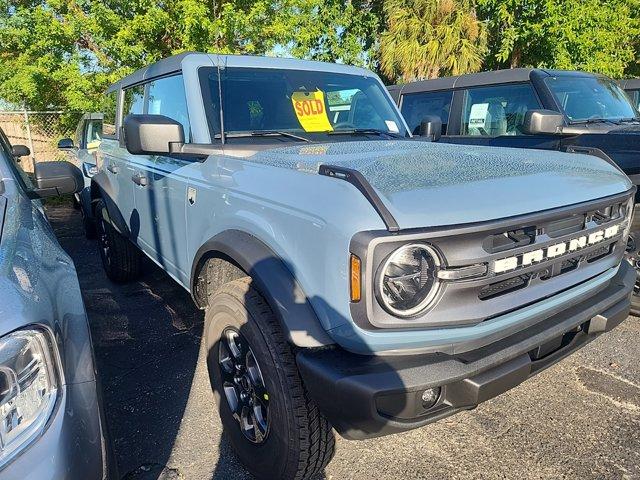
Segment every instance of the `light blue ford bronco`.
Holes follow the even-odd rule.
[[[186,53],[156,62],[108,88],[103,140],[97,154],[98,173],[92,178],[91,190],[104,269],[113,281],[127,281],[139,274],[141,254],[145,254],[192,294],[197,305],[205,310],[205,344],[211,383],[225,430],[242,463],[259,478],[305,479],[322,470],[334,453],[333,429],[352,440],[406,431],[471,408],[515,386],[626,319],[635,275],[623,258],[632,213],[634,186],[616,166],[588,155],[439,144],[413,138],[380,80],[370,71],[346,66],[288,59]]]

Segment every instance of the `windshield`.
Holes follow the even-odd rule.
[[[282,132],[314,139],[321,136],[343,132],[366,130],[377,131],[390,136],[406,136],[407,132],[397,111],[380,82],[372,77],[326,72],[282,69],[240,68],[226,68],[220,70],[221,79],[218,83],[218,68],[200,68],[200,78],[204,102],[212,137],[219,138],[223,127],[225,136],[236,134],[256,134],[267,132]],[[222,123],[220,112],[220,92],[222,97]]]
[[[580,77],[563,76],[546,78],[545,82],[551,91],[562,110],[571,122],[582,122],[590,120],[607,120],[616,121],[638,117],[638,112],[630,102],[624,91],[612,80],[601,77]]]

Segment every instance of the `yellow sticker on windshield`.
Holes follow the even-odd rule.
[[[318,90],[314,92],[294,92],[292,96],[292,101],[295,113],[300,124],[306,132],[324,132],[333,130],[328,118],[325,106],[323,91]]]

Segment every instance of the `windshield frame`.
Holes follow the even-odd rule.
[[[295,136],[307,138],[310,142],[329,141],[335,141],[335,137],[330,137],[332,132],[345,132],[349,130],[355,130],[354,135],[363,135],[363,139],[383,138],[387,136],[394,139],[413,137],[404,118],[380,78],[371,73],[357,74],[348,71],[342,72],[337,72],[333,70],[309,70],[302,67],[296,68],[255,66],[202,66],[198,68],[197,76],[205,115],[207,122],[207,128],[212,143],[220,142],[224,144],[229,139],[253,140],[276,137],[279,135],[263,135],[267,133],[283,133],[279,136],[295,140]],[[305,131],[301,124],[294,128],[270,128],[251,130],[228,129],[225,124],[225,110],[232,107],[224,104],[225,97],[223,75],[229,71],[240,71],[243,70],[281,72],[285,75],[290,72],[307,75],[322,74],[340,77],[353,77],[367,80],[372,82],[371,86],[377,88],[380,93],[380,98],[388,107],[387,113],[391,113],[396,117],[392,119],[396,124],[400,133],[389,131],[380,130],[377,135],[369,128],[355,128],[348,127],[336,130],[320,131]],[[219,112],[215,110],[214,105],[222,105]],[[216,92],[212,86],[215,82],[214,75],[217,80]],[[370,135],[359,130],[371,130]],[[325,105],[329,106],[328,98],[325,96]]]
[[[610,122],[615,123],[627,120],[640,120],[640,112],[635,107],[624,90],[618,83],[613,80],[603,76],[584,76],[558,75],[556,76],[548,76],[543,79],[544,84],[550,93],[559,110],[565,117],[569,124],[580,124],[594,122]],[[558,80],[569,81],[576,83],[585,82],[598,82],[604,89],[609,91],[609,101],[629,107],[631,115],[618,116],[596,115],[586,118],[575,118],[569,115],[560,97],[562,93],[554,88],[553,82]],[[619,98],[616,98],[612,90],[619,92]]]

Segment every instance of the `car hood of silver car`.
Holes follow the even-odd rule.
[[[361,172],[382,198],[402,229],[434,226],[455,225],[504,218],[566,206],[621,193],[633,187],[631,181],[614,165],[594,156],[535,150],[458,145],[401,140],[379,140],[303,145],[259,151],[246,160],[313,173],[323,164],[355,169]]]

